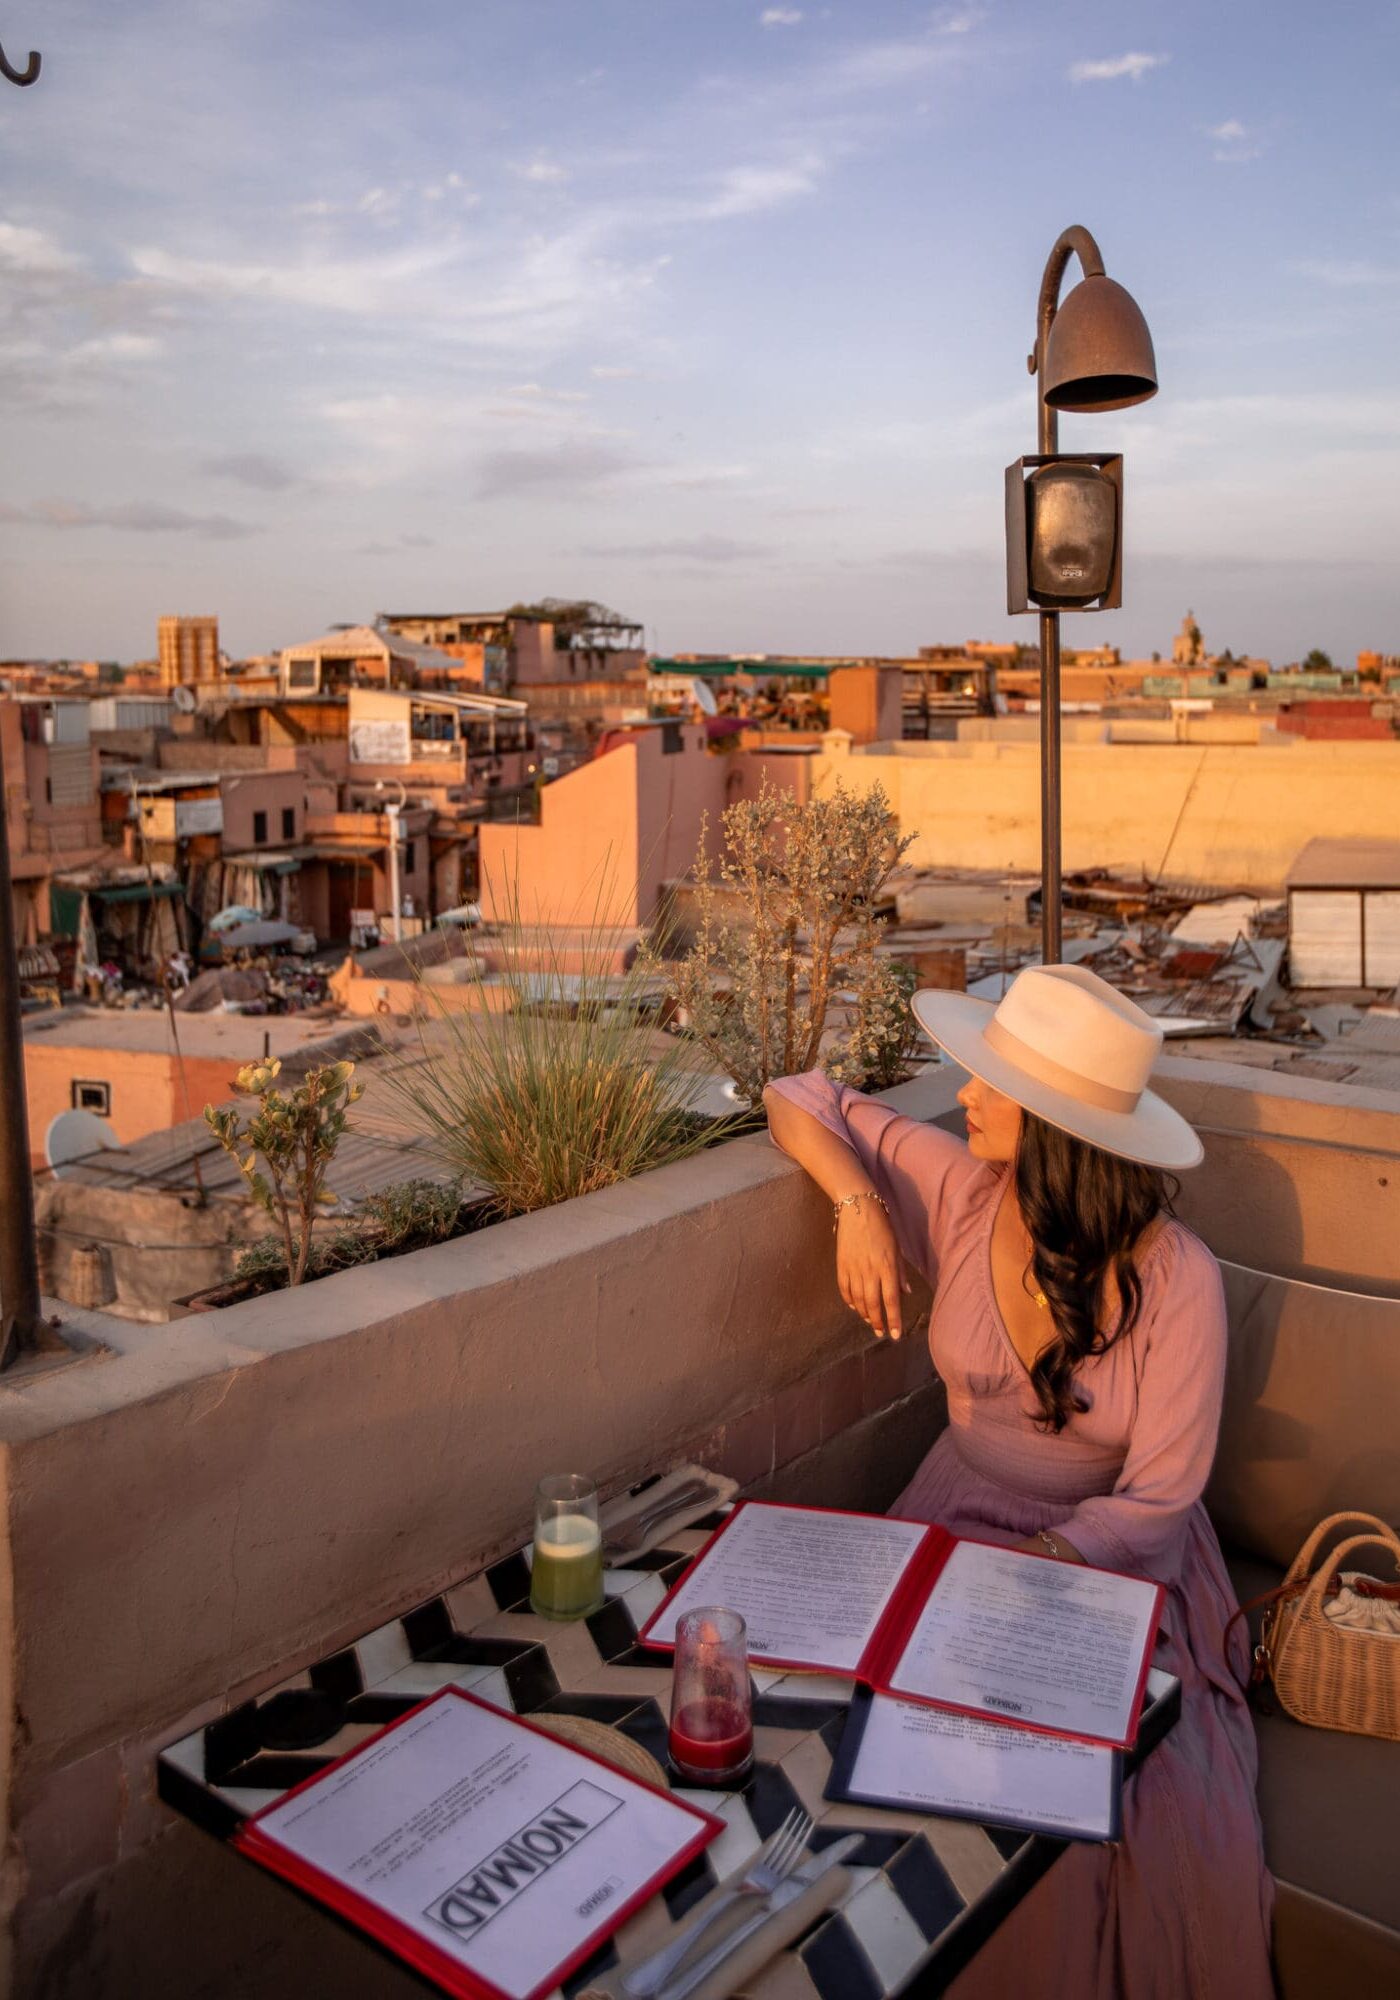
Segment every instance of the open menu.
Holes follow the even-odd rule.
[[[628,1916],[723,1830],[721,1821],[650,1787],[460,1689],[449,1687],[247,1822],[234,1839],[241,1851],[347,1917],[449,1993],[477,2000],[535,2000],[559,1986]]]
[[[1024,1730],[857,1689],[826,1791],[827,1798],[1016,1827],[1062,1839],[1108,1842],[1120,1838],[1124,1754],[1106,1747]],[[1169,1726],[1172,1698],[1180,1685],[1170,1676],[1153,1669],[1148,1681],[1143,1740]]]
[[[678,1616],[694,1607],[722,1604],[745,1616],[750,1657],[762,1665],[851,1675],[883,1694],[1112,1748],[1129,1748],[1134,1742],[1164,1590],[1151,1581],[953,1536],[937,1525],[827,1510],[741,1502],[646,1625],[640,1637],[647,1646],[672,1647]]]

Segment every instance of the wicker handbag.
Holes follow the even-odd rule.
[[[1253,1654],[1252,1685],[1270,1679],[1281,1706],[1294,1720],[1324,1728],[1400,1741],[1400,1537],[1380,1519],[1364,1513],[1344,1512],[1326,1518],[1310,1533],[1281,1586],[1242,1607],[1235,1617],[1264,1606],[1259,1639]],[[1361,1548],[1384,1548],[1394,1563],[1395,1581],[1340,1568],[1343,1560]],[[1316,1552],[1336,1529],[1361,1523],[1367,1531],[1344,1538],[1315,1569]],[[1233,1617],[1225,1635],[1227,1654]]]

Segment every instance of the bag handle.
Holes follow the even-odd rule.
[[[1342,1559],[1357,1547],[1378,1545],[1396,1558],[1397,1577],[1400,1577],[1400,1540],[1385,1523],[1369,1515],[1342,1513],[1318,1525],[1282,1584],[1242,1602],[1227,1622],[1222,1637],[1222,1650],[1227,1668],[1233,1673],[1230,1661],[1231,1636],[1237,1623],[1254,1610],[1276,1606],[1290,1599],[1311,1595],[1319,1598],[1339,1591],[1336,1571]],[[1321,1568],[1312,1576],[1294,1574],[1321,1536],[1342,1520],[1359,1519],[1373,1521],[1380,1532],[1346,1538],[1331,1554]],[[1259,1642],[1252,1649],[1251,1670],[1242,1690],[1247,1693],[1267,1678],[1272,1658],[1269,1621],[1266,1617]],[[1357,1594],[1389,1601],[1400,1601],[1400,1580],[1393,1584],[1370,1582]]]
[[[1335,1589],[1334,1579],[1343,1559],[1358,1548],[1373,1545],[1385,1548],[1396,1562],[1397,1581],[1395,1585],[1380,1584],[1360,1594],[1400,1599],[1400,1540],[1387,1528],[1380,1534],[1364,1534],[1348,1538],[1331,1551],[1327,1559],[1308,1581],[1302,1593],[1304,1602],[1320,1600],[1331,1588]]]
[[[1370,1529],[1380,1531],[1383,1538],[1394,1539],[1394,1532],[1386,1522],[1371,1514],[1357,1510],[1344,1510],[1327,1517],[1312,1530],[1287,1572],[1287,1581],[1310,1574],[1313,1560],[1319,1547],[1328,1535],[1345,1523],[1361,1523]]]

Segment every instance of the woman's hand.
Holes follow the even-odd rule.
[[[878,1339],[888,1335],[897,1341],[902,1335],[902,1296],[911,1290],[890,1220],[875,1198],[868,1195],[840,1206],[837,1217],[836,1272],[840,1292],[845,1302],[866,1321]]]

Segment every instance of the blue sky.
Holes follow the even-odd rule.
[[[1061,227],[1086,223],[1154,329],[1162,391],[1148,406],[1061,423],[1065,448],[1124,450],[1127,468],[1127,608],[1067,623],[1066,642],[1162,650],[1189,603],[1211,644],[1293,658],[1310,647],[1400,649],[1400,3],[1211,0],[789,5],[687,0],[7,0],[0,29],[12,59],[43,49],[39,85],[0,93],[0,323],[8,410],[0,485],[0,652],[134,657],[151,652],[159,612],[217,611],[232,650],[262,650],[383,609],[485,607],[543,593],[595,595],[643,621],[656,648],[907,651],[932,640],[1034,633],[1002,612],[1001,468],[1035,443],[1027,355],[1041,266]]]

